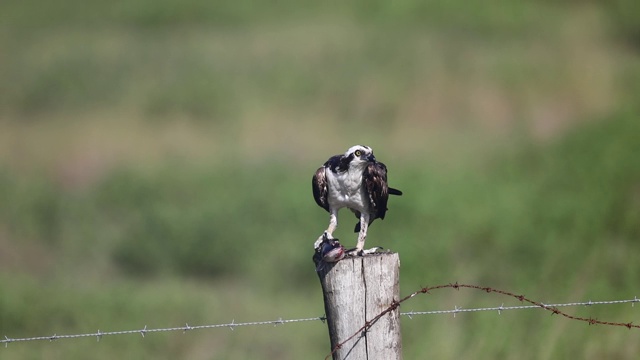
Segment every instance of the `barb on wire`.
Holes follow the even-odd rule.
[[[528,298],[523,295],[518,295],[510,292],[489,287],[467,284],[461,284],[457,283],[452,283],[434,286],[430,287],[426,286],[406,296],[398,301],[394,301],[384,310],[370,320],[365,322],[362,326],[349,337],[335,345],[331,352],[324,360],[328,359],[331,356],[346,343],[355,337],[368,331],[380,318],[399,307],[400,304],[420,294],[429,294],[433,290],[449,288],[457,290],[464,288],[479,290],[489,293],[494,293],[515,298],[521,302],[532,304],[528,305],[505,307],[503,306],[491,308],[487,308],[465,309],[455,306],[453,310],[445,310],[420,312],[400,313],[400,315],[406,315],[410,318],[415,315],[440,314],[447,314],[452,313],[455,317],[457,313],[466,312],[497,310],[499,314],[505,310],[540,308],[562,316],[569,319],[588,323],[588,325],[601,325],[625,327],[629,329],[634,328],[640,328],[640,326],[631,322],[627,323],[618,322],[604,321],[592,318],[587,318],[571,315],[561,311],[557,308],[567,306],[586,306],[608,304],[616,304],[629,303],[633,306],[636,302],[640,302],[637,296],[629,300],[598,301],[578,302],[562,304],[545,304]]]

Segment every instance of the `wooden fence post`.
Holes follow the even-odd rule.
[[[325,309],[331,345],[332,349],[358,331],[366,322],[371,320],[386,309],[395,301],[399,301],[399,257],[397,253],[385,253],[346,258],[336,263],[327,263],[318,273],[323,290]],[[402,358],[399,313],[398,307],[374,322],[368,331],[357,335],[345,343],[333,353],[333,360],[398,360]]]

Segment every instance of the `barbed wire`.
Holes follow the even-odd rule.
[[[499,315],[503,311],[514,310],[533,309],[542,308],[537,305],[528,305],[506,306],[502,305],[498,307],[470,308],[460,308],[456,307],[450,310],[415,311],[403,312],[399,314],[402,316],[406,316],[410,318],[415,315],[455,314],[468,312],[497,311]],[[640,302],[640,298],[634,297],[634,299],[599,301],[573,302],[569,303],[543,304],[546,306],[560,308],[560,307],[583,306],[604,305],[621,304],[630,303],[633,307],[635,302]]]
[[[450,288],[458,290],[462,288],[469,288],[484,291],[488,293],[496,293],[513,297],[522,302],[527,302],[532,305],[505,306],[470,308],[460,308],[456,306],[452,309],[444,310],[417,311],[401,312],[400,316],[406,316],[411,319],[416,316],[443,314],[454,314],[472,312],[497,311],[499,315],[504,311],[541,308],[574,320],[585,321],[590,325],[599,324],[617,326],[623,326],[629,328],[640,328],[640,324],[608,322],[595,319],[576,317],[557,310],[561,307],[606,305],[631,303],[632,306],[640,301],[637,297],[630,299],[618,300],[578,302],[547,304],[530,300],[523,296],[492,288],[473,285],[455,283],[422,288],[395,302],[371,320],[367,322],[355,333],[334,348],[332,353],[349,340],[371,327],[379,319],[386,314],[398,308],[400,304],[420,294],[429,294],[431,290]],[[15,338],[10,338],[5,335],[4,339],[0,339],[0,343],[8,347],[9,343],[40,341],[53,341],[67,339],[94,337],[99,341],[106,336],[140,334],[143,338],[147,334],[152,333],[181,331],[185,333],[192,330],[206,329],[227,328],[232,331],[238,327],[271,325],[275,326],[294,323],[317,321],[325,322],[327,316],[292,319],[281,319],[265,321],[241,322],[236,323],[234,319],[229,323],[190,326],[187,322],[184,326],[161,328],[148,328],[146,325],[141,329],[102,332],[101,330],[91,333],[72,334]]]
[[[603,321],[591,317],[587,318],[571,315],[559,310],[558,307],[577,305],[611,304],[628,303],[632,303],[632,306],[640,300],[635,295],[634,299],[626,300],[601,301],[595,302],[590,301],[585,303],[578,302],[562,304],[546,304],[533,300],[521,295],[498,289],[469,284],[460,284],[458,282],[430,287],[426,286],[412,293],[397,301],[393,301],[387,308],[371,319],[350,336],[334,346],[332,350],[325,358],[325,360],[330,357],[347,342],[359,335],[362,336],[381,318],[390,312],[395,310],[404,302],[421,294],[430,294],[430,291],[448,288],[458,290],[465,288],[483,291],[487,293],[493,293],[515,298],[521,302],[532,304],[513,307],[510,309],[540,308],[549,311],[554,315],[557,314],[572,320],[586,322],[590,325],[601,325],[625,327],[629,329],[636,328],[640,328],[640,326],[631,322],[626,323],[620,322]],[[455,314],[463,312],[481,311],[478,309],[463,309],[457,307],[453,310],[438,311],[430,313],[451,313]],[[507,308],[502,307],[484,308],[480,308],[484,310],[497,310],[499,314]],[[418,314],[412,311],[411,315]]]
[[[139,334],[144,338],[146,333],[181,331],[186,332],[192,330],[204,329],[225,328],[233,330],[237,327],[250,326],[271,325],[275,326],[283,324],[292,323],[312,321],[320,321],[324,322],[327,319],[323,316],[320,317],[291,319],[285,320],[281,318],[277,320],[248,322],[237,323],[233,319],[231,323],[189,326],[188,322],[185,326],[164,328],[149,328],[145,325],[143,329],[135,330],[128,330],[103,332],[99,330],[94,333],[90,333],[63,335],[42,336],[22,338],[9,338],[5,335],[5,339],[0,340],[0,343],[4,343],[7,348],[8,343],[17,342],[39,341],[46,340],[52,341],[56,340],[89,337],[96,337],[98,342],[104,336],[120,335]]]

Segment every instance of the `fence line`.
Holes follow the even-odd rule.
[[[96,337],[98,342],[103,336],[120,335],[139,334],[144,338],[146,333],[162,332],[183,331],[183,333],[191,330],[221,328],[228,328],[233,331],[235,327],[250,326],[271,325],[276,326],[282,324],[311,321],[325,321],[325,317],[316,317],[312,318],[291,319],[285,320],[281,319],[269,321],[263,321],[236,323],[233,319],[231,323],[221,324],[199,325],[191,326],[187,323],[185,326],[164,328],[149,328],[145,325],[143,329],[135,330],[128,330],[103,332],[99,330],[95,333],[91,333],[77,334],[44,336],[21,338],[9,338],[6,336],[0,343],[4,343],[6,348],[8,343],[17,342],[23,342],[44,340],[55,341],[53,340],[89,337]]]
[[[491,311],[497,311],[499,315],[503,311],[541,308],[543,307],[536,305],[528,305],[506,306],[502,305],[498,307],[472,308],[460,308],[456,307],[450,310],[415,311],[403,312],[399,314],[411,318],[415,315],[454,314],[468,312]],[[621,304],[630,303],[633,307],[635,302],[640,302],[640,300],[636,296],[634,299],[599,301],[575,302],[569,303],[543,304],[544,306],[560,308],[561,307],[582,306],[603,305]]]
[[[430,287],[424,287],[397,301],[392,302],[389,307],[370,320],[365,322],[359,329],[346,339],[334,346],[333,350],[324,358],[326,360],[330,357],[347,342],[359,335],[361,336],[377,322],[383,316],[396,309],[404,302],[421,294],[430,294],[431,291],[448,288],[458,290],[464,288],[482,291],[488,293],[493,293],[515,298],[521,302],[525,302],[530,304],[518,308],[540,308],[562,316],[571,320],[586,322],[590,325],[601,325],[625,327],[629,329],[634,328],[640,329],[640,325],[634,324],[631,322],[626,323],[618,322],[604,321],[592,318],[587,318],[570,315],[558,309],[559,305],[565,306],[569,306],[573,303],[563,304],[545,304],[528,298],[523,295],[518,295],[514,293],[498,289],[469,284],[460,284],[458,282]],[[634,299],[626,300],[600,301],[601,304],[631,302],[632,306],[640,300],[635,295]],[[456,314],[464,310],[457,307],[452,311],[447,312]],[[502,306],[497,308],[483,308],[497,310],[499,314],[505,308]],[[594,305],[594,302],[590,301],[585,305]],[[575,303],[576,304],[585,304],[583,303]]]
[[[473,285],[455,283],[422,288],[395,302],[371,320],[367,322],[355,333],[349,338],[344,340],[343,343],[351,339],[369,328],[381,317],[400,306],[400,304],[420,294],[428,294],[433,290],[448,288],[457,290],[464,288],[479,290],[489,293],[494,293],[509,296],[531,305],[506,306],[502,305],[498,307],[466,308],[453,307],[455,309],[443,310],[417,311],[401,312],[400,316],[406,316],[411,319],[415,316],[445,314],[454,314],[472,312],[497,311],[500,315],[503,311],[541,308],[573,320],[588,322],[589,326],[597,324],[633,328],[640,328],[640,326],[631,322],[627,323],[603,321],[591,318],[583,318],[570,315],[559,310],[560,307],[607,305],[631,303],[632,306],[640,301],[637,297],[621,300],[594,301],[547,304],[531,300],[523,296],[501,290]],[[294,323],[316,321],[325,322],[326,316],[293,319],[281,319],[266,321],[243,322],[237,323],[233,320],[229,323],[191,326],[187,323],[183,326],[162,328],[153,328],[149,329],[146,325],[141,329],[103,332],[99,330],[93,333],[59,335],[18,338],[10,338],[5,335],[4,339],[0,339],[0,344],[4,343],[6,348],[9,343],[20,342],[42,341],[46,340],[51,341],[76,338],[95,337],[98,341],[105,336],[140,334],[143,338],[147,333],[182,331],[183,333],[192,330],[204,329],[227,328],[233,331],[237,327],[270,325],[275,326]],[[341,345],[339,344],[334,351]]]

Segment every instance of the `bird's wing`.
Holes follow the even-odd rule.
[[[312,186],[314,198],[316,202],[319,206],[323,208],[327,211],[329,211],[328,194],[328,185],[326,177],[326,169],[323,165],[322,167],[318,168],[314,175],[312,179]]]
[[[374,162],[369,164],[363,173],[363,182],[366,190],[369,196],[369,200],[372,207],[372,213],[375,214],[375,218],[385,219],[384,218],[387,208],[387,203],[389,194],[389,190],[387,182],[387,168],[382,162]]]

